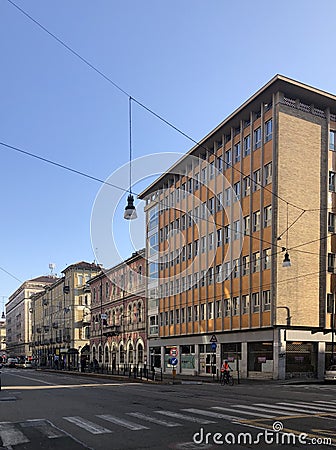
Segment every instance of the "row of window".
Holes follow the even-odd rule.
[[[200,242],[198,239],[193,242],[188,244],[164,257],[164,262],[161,257],[161,263],[168,263],[169,260],[172,265],[177,264],[181,261],[197,256],[199,254],[199,250],[203,253],[221,246],[224,244],[229,244],[231,240],[239,240],[241,236],[248,236],[253,232],[259,231],[261,227],[261,211],[259,210],[252,213],[252,228],[251,225],[251,219],[250,215],[244,217],[240,220],[234,221],[232,226],[227,225],[222,228],[217,228],[216,233],[212,232],[205,236],[201,237]],[[180,219],[177,219],[169,225],[160,229],[159,236],[160,243],[168,239],[169,233],[180,229]],[[271,227],[272,221],[272,207],[269,205],[263,208],[263,228]],[[157,234],[149,238],[149,242],[150,254],[158,251]],[[190,219],[194,216],[190,210],[187,220],[182,220],[183,217],[186,219],[186,215],[181,217],[182,225],[182,230],[186,229],[186,225],[190,226],[194,223]]]
[[[258,169],[252,173],[252,176],[245,176],[242,181],[242,183],[239,181],[232,186],[234,187],[225,189],[224,198],[224,205],[227,206],[243,197],[247,197],[251,192],[255,192],[262,187],[272,183],[272,161],[264,165],[263,180],[261,174],[261,169]],[[209,171],[206,167],[201,170],[201,179],[199,173],[197,173],[185,183],[182,183],[181,188],[177,188],[163,199],[163,208],[161,212],[165,209],[171,208],[177,203],[186,198],[187,193],[191,194],[200,189],[201,185],[206,185],[207,179],[207,172],[208,170],[210,179],[214,178],[215,175],[214,162],[209,164]],[[157,209],[151,211],[149,218],[149,230],[153,229],[158,224],[157,213]],[[223,194],[219,193],[217,196],[217,211],[223,209]],[[222,160],[220,156],[217,160],[217,169],[219,170],[222,165]],[[211,214],[215,213],[215,208],[211,211],[209,207],[210,213]]]
[[[141,286],[143,282],[143,277],[142,266],[138,266],[137,271],[133,270],[129,270],[127,275],[121,274],[117,277],[119,279],[113,278],[112,282],[107,281],[99,286],[99,289],[93,288],[93,303],[100,301],[100,297],[103,297],[103,294],[105,294],[105,299],[109,299],[110,294],[112,297],[118,295],[119,291],[127,289],[129,291],[136,288]]]
[[[250,295],[245,295],[233,297],[231,298],[218,300],[214,302],[179,308],[173,310],[161,312],[159,316],[159,326],[172,325],[189,322],[196,322],[200,320],[210,320],[216,318],[235,316],[242,314],[248,314],[250,311],[250,306],[252,314],[260,311],[261,307],[263,311],[270,311],[271,299],[270,290],[266,290],[262,292],[262,305],[260,302],[260,292],[251,293],[251,306],[250,304]]]
[[[203,270],[183,277],[174,279],[159,286],[159,297],[162,298],[178,294],[185,291],[202,287],[216,283],[220,283],[228,279],[232,276],[233,279],[248,275],[251,273],[257,273],[261,270],[266,270],[271,268],[271,249],[263,249],[262,259],[260,256],[260,252],[254,252],[250,261],[250,256],[243,256],[240,258],[235,259],[231,262],[224,262],[223,264],[210,267],[207,271]]]
[[[98,323],[98,329],[101,320],[103,326],[108,326],[121,325],[125,323],[124,321],[123,308],[121,305],[119,308],[113,308],[112,310],[106,311],[102,316],[101,314],[93,315],[92,319],[93,329],[95,329],[95,324]],[[142,301],[135,303],[131,303],[128,305],[127,312],[126,320],[128,324],[130,324],[138,322],[142,322],[144,315],[144,307]]]

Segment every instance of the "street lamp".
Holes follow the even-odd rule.
[[[133,220],[137,218],[137,215],[136,210],[134,204],[134,198],[132,194],[132,170],[131,172],[132,166],[132,110],[131,112],[132,99],[133,98],[129,97],[129,187],[130,185],[129,190],[130,194],[128,196],[124,214],[124,219],[129,220]]]

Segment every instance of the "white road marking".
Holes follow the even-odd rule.
[[[241,418],[234,416],[218,413],[217,413],[210,411],[193,408],[190,408],[186,409],[182,409],[182,411],[184,411],[189,412],[197,414],[211,417],[220,419],[233,420],[240,420]]]
[[[148,427],[132,422],[122,419],[109,415],[98,415],[96,416],[100,418],[110,422],[127,428],[133,431],[135,431],[143,429],[149,429]]]
[[[292,403],[280,402],[277,404],[287,406],[301,408],[302,412],[311,413],[326,413],[326,408],[318,405],[314,406],[311,406],[311,404],[297,403]],[[329,410],[330,413],[335,413],[336,411],[332,410]]]
[[[156,413],[179,419],[185,420],[191,422],[202,424],[207,424],[216,423],[216,422],[204,419],[201,419],[197,417],[189,416],[184,414],[171,411],[160,410],[158,411],[153,411]]]
[[[130,412],[132,413],[127,413],[127,414],[132,416],[143,420],[146,421],[165,426],[170,427],[182,426],[181,424],[174,422],[166,421],[162,419],[160,419],[140,413],[136,412]]]
[[[278,413],[279,414],[293,415],[296,415],[297,412],[301,412],[299,413],[306,412],[302,410],[302,409],[294,407],[290,407],[280,406],[280,404],[275,404],[271,407],[275,410],[279,410]],[[267,406],[269,405],[265,404],[260,403],[255,405]],[[310,414],[309,410],[305,413]]]
[[[66,435],[63,433],[55,427],[48,421],[45,419],[30,419],[32,420],[27,420],[24,422],[20,422],[21,427],[24,428],[32,427],[36,428],[49,439],[52,439],[64,436]]]
[[[216,410],[233,412],[238,413],[242,413],[242,414],[255,416],[262,417],[276,417],[273,415],[267,415],[255,412],[238,410],[236,409],[224,407],[218,407],[214,406],[216,407],[211,407],[211,409],[216,409]],[[241,405],[232,405],[235,406],[243,406]],[[264,410],[260,408],[259,408],[255,408],[257,409]]]
[[[241,408],[245,408],[251,410],[259,410],[267,412],[275,413],[277,415],[281,414],[285,414],[285,412],[283,411],[282,412],[277,410],[278,409],[271,409],[277,407],[274,405],[273,404],[271,408],[269,405],[265,404],[259,404],[260,406],[264,406],[263,408],[256,406],[257,404],[253,404],[252,406],[244,405],[234,405]],[[288,411],[286,411],[288,415],[297,415],[293,412],[291,412],[287,410]],[[270,419],[272,417],[276,417],[273,415],[269,415]],[[268,408],[265,411],[265,406]],[[281,408],[284,410],[286,408]]]
[[[63,417],[63,419],[67,420],[67,421],[76,425],[84,429],[92,434],[97,434],[112,433],[112,431],[99,425],[92,422],[86,419],[82,418],[78,416],[74,416],[70,417]]]
[[[14,372],[14,376],[25,379],[33,381],[37,383],[41,383],[49,385],[55,385],[55,383],[44,381],[37,378],[27,377],[28,376],[19,375],[15,373]],[[7,390],[9,388],[11,388],[7,386]]]
[[[18,429],[17,429],[15,425],[9,422],[0,422],[0,435],[2,442],[3,447],[8,447],[16,445],[30,442],[28,438]]]

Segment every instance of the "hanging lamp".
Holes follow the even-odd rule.
[[[124,219],[129,220],[133,220],[137,218],[137,214],[136,209],[134,205],[134,198],[132,194],[132,138],[132,110],[131,112],[132,99],[133,98],[129,97],[129,194],[127,198],[127,204],[125,208],[124,215]]]

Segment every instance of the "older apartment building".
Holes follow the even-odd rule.
[[[147,363],[146,354],[147,337],[146,328],[146,317],[145,280],[146,270],[145,257],[145,249],[133,253],[133,255],[114,267],[105,270],[89,282],[92,298],[92,315],[90,344],[92,360],[97,359],[98,363],[106,370],[111,370],[136,367],[141,368]]]
[[[278,74],[243,104],[146,189],[139,196],[145,200],[147,217],[148,305],[149,351],[152,364],[159,365],[167,372],[171,371],[171,347],[177,347],[177,372],[210,375],[217,372],[223,359],[228,359],[231,367],[239,372],[241,377],[279,378],[303,376],[321,377],[335,351],[333,341],[335,302],[335,262],[336,254],[335,221],[336,163],[335,153],[336,117],[336,96]]]
[[[80,358],[89,356],[89,348],[91,313],[91,294],[88,282],[102,270],[97,264],[82,261],[66,267],[62,272],[63,277],[55,280],[53,284],[47,286],[41,291],[31,297],[31,310],[32,333],[31,346],[33,358],[38,366],[43,366],[63,368],[79,368]]]

